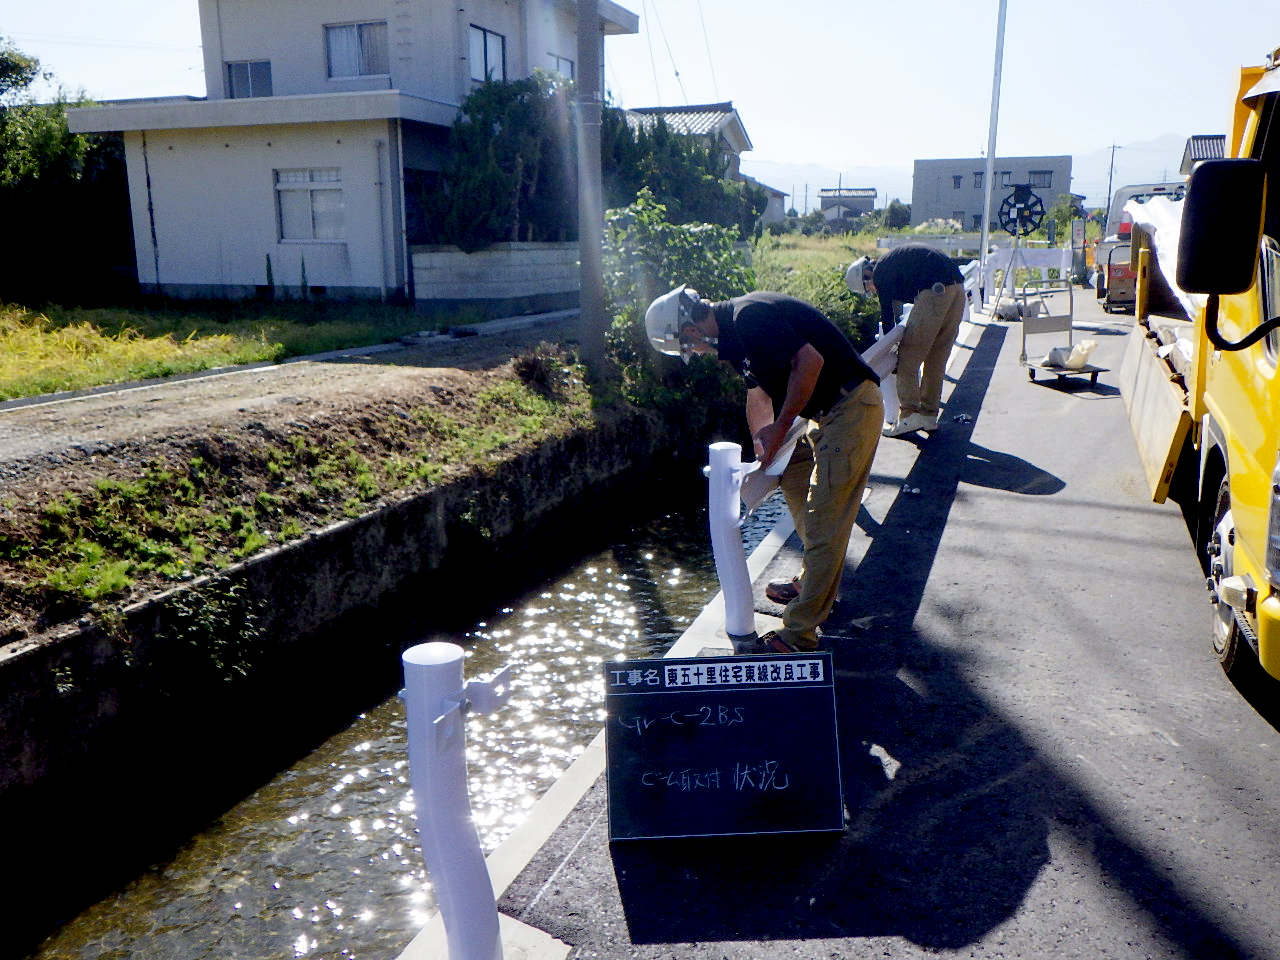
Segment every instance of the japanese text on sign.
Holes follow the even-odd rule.
[[[791,659],[772,658],[759,662],[712,662],[705,664],[676,664],[640,669],[625,667],[607,670],[609,688],[629,688],[636,689],[653,688],[668,689],[709,688],[741,685],[780,684],[826,682],[824,659],[804,658]]]

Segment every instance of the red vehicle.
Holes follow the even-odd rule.
[[[1105,275],[1105,283],[1102,306],[1105,312],[1125,311],[1132,312],[1136,302],[1136,272],[1131,265],[1131,248],[1127,245],[1115,246],[1109,251],[1107,262],[1104,267]]]

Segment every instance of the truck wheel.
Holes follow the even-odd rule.
[[[1229,481],[1224,477],[1219,487],[1215,501],[1212,526],[1206,546],[1208,565],[1208,582],[1214,609],[1212,625],[1212,639],[1214,650],[1224,670],[1230,673],[1234,667],[1239,646],[1240,634],[1234,609],[1221,600],[1216,586],[1233,573],[1234,529],[1231,507]]]

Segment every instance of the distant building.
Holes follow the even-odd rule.
[[[839,220],[854,219],[872,211],[875,206],[877,191],[873,188],[824,188],[819,190],[819,208],[827,222]]]
[[[914,164],[911,211],[911,224],[917,225],[936,219],[957,220],[963,230],[977,230],[981,228],[985,187],[985,158],[916,160]],[[1017,184],[1029,184],[1033,193],[1040,197],[1047,209],[1071,189],[1071,156],[1038,156],[1034,157],[996,158],[994,164],[990,214],[994,224],[1002,202]]]
[[[1180,167],[1180,173],[1186,176],[1190,175],[1195,164],[1204,160],[1215,159],[1222,159],[1225,155],[1225,135],[1194,135],[1188,138]]]
[[[767,205],[760,218],[762,223],[767,224],[784,222],[786,218],[786,198],[790,195],[786,193],[745,175],[740,175],[739,179],[764,191],[767,198]]]

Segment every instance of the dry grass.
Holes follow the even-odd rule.
[[[434,322],[408,308],[378,304],[244,303],[213,303],[177,309],[69,308],[49,306],[42,313],[22,306],[0,304],[0,400],[166,376],[237,364],[266,361],[388,341],[410,333],[449,325],[445,322]],[[466,318],[449,318],[454,324]]]
[[[282,344],[269,342],[264,336],[243,337],[225,333],[199,336],[194,333],[180,340],[170,335],[147,337],[128,325],[109,331],[85,320],[58,325],[46,315],[15,306],[1,306],[0,311],[0,399],[35,395],[129,380],[135,380],[247,362],[276,359],[282,351]]]

